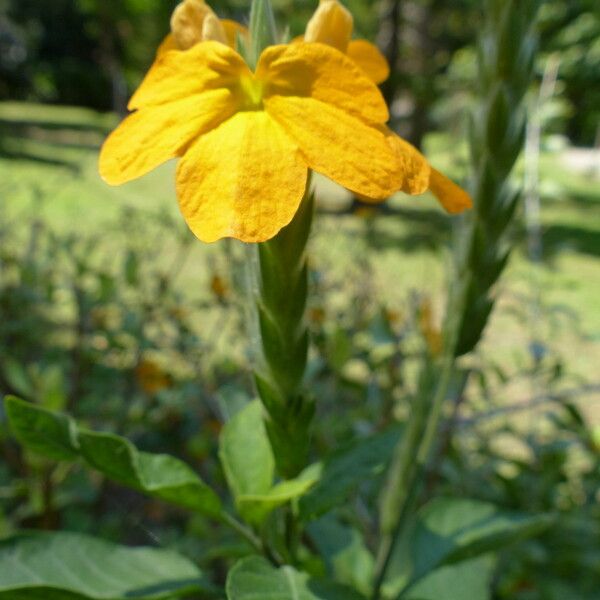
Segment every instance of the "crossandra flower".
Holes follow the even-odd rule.
[[[365,40],[352,40],[353,26],[353,16],[338,0],[320,0],[320,4],[307,25],[304,36],[295,40],[327,44],[347,54],[364,72],[374,83],[382,83],[389,75],[389,68],[386,60],[377,47]],[[472,207],[471,197],[465,191],[444,175],[429,165],[429,178],[427,189],[433,193],[445,209],[451,213],[458,213]],[[407,160],[414,160],[415,148],[397,136],[389,134],[388,142],[399,155],[400,161],[404,155]],[[359,196],[364,200],[368,201],[373,199],[363,196]],[[421,193],[427,190],[421,190],[413,193]]]
[[[304,194],[310,168],[358,194],[381,201],[400,189],[412,193],[423,192],[428,183],[429,167],[424,158],[413,148],[398,154],[393,144],[406,144],[384,126],[389,117],[387,106],[376,85],[345,54],[323,43],[304,43],[270,46],[263,51],[253,72],[238,53],[221,40],[203,38],[188,49],[170,49],[162,51],[128,105],[132,112],[108,138],[100,153],[100,173],[108,183],[117,185],[139,177],[171,158],[180,158],[176,178],[179,205],[189,227],[202,241],[211,242],[227,236],[253,243],[268,240],[293,219]]]

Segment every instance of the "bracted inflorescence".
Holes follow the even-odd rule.
[[[536,47],[535,24],[539,1],[486,0],[486,24],[479,41],[478,51],[480,111],[471,122],[470,139],[473,173],[474,210],[465,216],[465,227],[460,229],[456,255],[456,276],[452,279],[455,283],[447,313],[458,319],[454,326],[454,354],[459,356],[471,351],[480,339],[494,305],[493,287],[506,266],[512,247],[509,238],[513,217],[521,196],[521,190],[511,184],[510,177],[513,167],[523,148],[526,123],[525,95],[533,79]]]

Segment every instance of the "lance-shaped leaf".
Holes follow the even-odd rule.
[[[7,398],[5,402],[6,410],[11,428],[17,438],[26,448],[55,460],[74,460],[81,457],[91,466],[112,480],[151,496],[191,510],[217,517],[221,511],[221,504],[218,497],[187,464],[171,456],[138,451],[127,439],[111,434],[94,432],[79,428],[73,419],[66,415],[55,413],[15,398]]]
[[[118,545],[81,534],[63,532],[51,533],[33,532],[13,537],[0,543],[0,600],[124,600],[128,598],[139,600],[171,599],[191,594],[200,594],[211,590],[210,584],[205,580],[201,571],[187,558],[168,550],[145,547],[132,548]]]
[[[115,435],[81,430],[78,437],[82,455],[87,463],[113,480],[121,484],[178,506],[217,517],[220,513],[221,503],[215,492],[204,483],[188,465],[169,455],[148,453],[139,451],[127,440]]]
[[[351,589],[327,581],[314,579],[307,574],[300,572],[288,565],[277,569],[264,559],[254,556],[243,559],[232,568],[228,575],[226,587],[228,600],[360,600],[364,598]]]
[[[45,409],[11,396],[7,396],[4,404],[7,417],[12,431],[17,439],[22,445],[36,453],[43,455],[54,460],[76,460],[79,454],[78,447],[76,425],[68,416]]]

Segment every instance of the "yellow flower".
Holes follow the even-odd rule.
[[[239,54],[223,42],[202,40],[186,50],[168,50],[160,54],[128,105],[132,112],[107,139],[100,153],[100,173],[108,183],[117,185],[141,176],[171,158],[180,157],[176,178],[180,208],[190,228],[202,241],[211,242],[227,236],[251,243],[270,239],[292,219],[306,190],[308,169],[319,172],[356,193],[381,201],[401,188],[413,193],[425,191],[430,169],[421,155],[414,149],[398,155],[389,140],[394,135],[384,127],[389,115],[385,102],[375,84],[344,54],[320,42],[270,46],[261,55],[254,73]]]
[[[307,26],[303,39],[307,42],[318,42],[327,44],[345,53],[376,83],[381,83],[389,76],[389,68],[386,60],[377,47],[365,40],[351,40],[353,28],[353,16],[338,0],[320,0],[320,4]],[[449,213],[459,213],[473,206],[469,194],[434,168],[429,166],[428,182],[422,190],[420,185],[415,185],[412,190],[405,187],[403,191],[414,194],[420,194],[427,190],[431,191]],[[419,160],[426,160],[413,146],[390,132],[388,139],[391,146],[398,155],[398,160],[405,163],[414,161],[417,153]],[[358,194],[362,199],[368,201],[379,200]]]

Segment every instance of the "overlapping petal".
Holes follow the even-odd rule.
[[[367,75],[374,83],[379,84],[386,80],[389,76],[390,70],[388,63],[386,59],[377,46],[363,39],[351,40],[346,51],[347,56],[353,60]]]
[[[431,167],[431,174],[429,184],[429,188],[446,210],[450,213],[456,214],[473,207],[473,204],[470,195],[451,180],[435,169]]]
[[[211,242],[224,237],[233,237],[248,242],[260,242],[271,238],[293,218],[303,196],[307,179],[307,168],[299,153],[296,145],[273,119],[263,111],[244,111],[237,114],[212,131],[199,138],[188,150],[178,166],[177,186],[180,208],[189,226],[198,238],[206,242]]]
[[[101,176],[109,183],[113,185],[121,184],[141,176],[166,161],[179,155],[195,137],[213,128],[233,114],[238,108],[238,100],[228,89],[217,89],[179,99],[169,103],[140,109],[125,119],[109,137],[105,142],[100,153],[99,168]]]
[[[310,97],[338,108],[347,113],[355,115],[367,122],[381,124],[387,122],[389,115],[385,101],[376,85],[345,55],[329,46],[318,43],[299,43],[273,46],[266,49],[261,56],[256,71],[257,78],[269,82],[264,96],[287,96]]]
[[[403,178],[396,155],[386,140],[386,136],[378,129],[347,113],[335,106],[310,97],[280,96],[270,96],[264,100],[266,111],[280,123],[285,131],[298,145],[309,167],[333,180],[354,192],[382,200],[401,188]]]
[[[238,53],[224,44],[212,41],[200,42],[188,51],[169,51],[158,56],[152,67],[131,99],[128,106],[130,110],[148,106],[159,105],[213,89],[229,87],[242,76],[251,76],[251,71]]]

